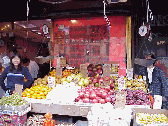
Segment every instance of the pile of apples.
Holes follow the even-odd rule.
[[[104,84],[105,81],[108,81],[110,86],[111,84],[114,85],[114,80],[113,79],[109,79],[111,78],[107,76],[106,77],[102,77],[98,74],[94,77],[90,77],[89,80],[89,84],[93,86],[97,87],[101,86],[99,84],[103,83]],[[105,86],[106,86],[108,85],[103,85]]]
[[[115,97],[111,97],[114,95],[114,85],[111,85],[104,88],[98,87],[94,87],[90,85],[87,87],[85,87],[78,90],[79,95],[76,99],[75,97],[75,102],[91,103],[99,103],[104,104],[108,102],[115,102]]]
[[[101,64],[95,65],[91,64],[87,67],[88,73],[88,77],[93,77],[97,75],[97,74],[102,75],[103,73],[103,69]]]

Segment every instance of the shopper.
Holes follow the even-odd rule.
[[[28,67],[28,69],[31,75],[34,80],[37,79],[37,78],[39,67],[35,61],[31,60],[26,57],[24,57],[23,60],[23,66]]]
[[[159,68],[155,66],[156,59],[154,55],[155,54],[148,54],[145,58],[154,61],[152,62],[148,62],[147,67],[142,67],[139,71],[135,76],[140,75],[141,75],[146,77],[146,81],[148,85],[149,91],[151,91],[151,95],[154,97],[154,95],[161,95],[162,97],[162,109],[168,109],[168,86],[167,81],[165,75],[165,74],[162,69]]]
[[[28,67],[30,63],[30,59],[29,59],[26,57],[24,57],[23,60],[23,65],[24,67]]]
[[[1,86],[4,91],[8,91],[11,95],[14,92],[15,88],[15,84],[19,84],[23,85],[23,90],[30,87],[33,81],[33,80],[29,72],[27,67],[23,67],[21,64],[21,56],[18,52],[14,52],[12,55],[12,56],[10,60],[10,65],[7,67],[5,69],[2,74],[0,78]],[[4,81],[7,76],[7,86],[5,86]],[[25,84],[24,81],[24,76],[27,80],[27,81]]]

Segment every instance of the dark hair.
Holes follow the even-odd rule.
[[[156,62],[156,58],[154,54],[150,54],[152,59],[154,59],[155,60],[153,64],[154,66]]]
[[[15,49],[11,49],[10,48],[9,53],[12,51],[13,52],[19,52]]]
[[[24,57],[22,61],[23,65],[25,63],[31,62],[29,61],[31,60],[26,57]]]
[[[21,55],[17,52],[14,52],[11,57],[10,60],[10,70],[12,73],[15,68],[13,62],[12,64],[12,59],[16,56],[18,56],[20,58],[20,62],[18,66],[17,71],[22,71],[21,59]]]

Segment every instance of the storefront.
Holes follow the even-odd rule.
[[[119,74],[125,76],[126,74],[126,55],[130,54],[129,55],[128,59],[132,58],[131,57],[130,52],[127,52],[130,50],[131,41],[128,39],[132,36],[131,35],[130,33],[126,32],[126,20],[130,17],[122,16],[110,16],[108,17],[111,23],[111,27],[107,26],[106,22],[103,16],[101,17],[94,17],[78,18],[58,19],[54,21],[53,26],[53,49],[54,55],[57,55],[65,57],[69,65],[73,67],[78,66],[81,64],[85,63],[102,64],[108,61],[118,61],[120,66],[119,70]],[[56,68],[57,64],[57,60],[55,58],[53,64]],[[126,44],[127,42],[130,43],[130,45]]]

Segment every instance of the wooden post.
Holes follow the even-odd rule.
[[[131,69],[132,68],[131,55],[131,16],[127,16],[129,17],[126,17],[126,43],[127,57],[127,69]]]

